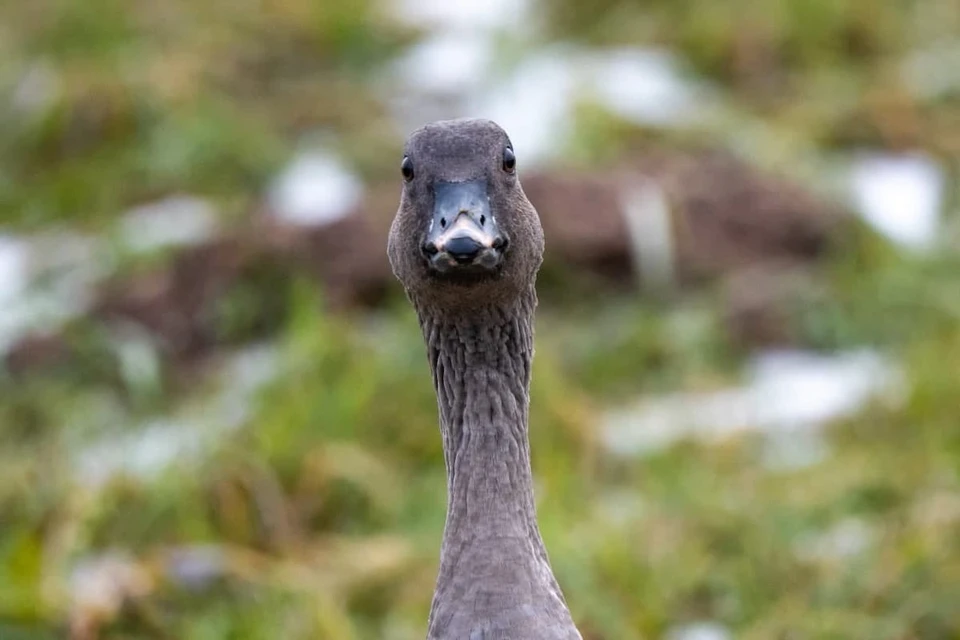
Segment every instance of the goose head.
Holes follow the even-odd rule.
[[[536,211],[523,192],[517,172],[517,159],[509,136],[494,122],[481,119],[460,119],[431,123],[413,132],[406,141],[400,165],[402,191],[399,208],[393,222],[388,242],[388,255],[394,272],[412,298],[420,304],[463,309],[486,303],[506,303],[532,288],[543,255],[543,234]]]

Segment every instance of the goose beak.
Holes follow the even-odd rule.
[[[486,180],[464,182],[437,182],[434,186],[434,208],[431,223],[422,250],[431,267],[440,272],[468,269],[472,270],[491,271],[499,266],[507,242],[491,213]]]

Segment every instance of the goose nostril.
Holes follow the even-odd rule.
[[[485,215],[481,215],[480,218],[480,224],[481,226],[485,225]]]
[[[446,226],[446,220],[445,218],[441,218],[440,221],[441,228],[445,228]]]

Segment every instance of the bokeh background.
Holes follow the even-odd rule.
[[[386,267],[385,233],[398,199],[400,150],[405,133],[431,119],[468,115],[494,118],[512,134],[524,186],[542,216],[547,238],[532,394],[532,449],[542,532],[584,639],[943,639],[960,637],[960,7],[954,0],[647,0],[355,0],[37,0],[0,3],[0,639],[423,639],[445,515],[445,479],[435,403],[416,320]]]

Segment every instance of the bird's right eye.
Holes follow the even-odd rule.
[[[401,172],[403,177],[405,181],[410,182],[414,177],[414,168],[412,162],[408,156],[404,156],[403,160],[401,164]]]

